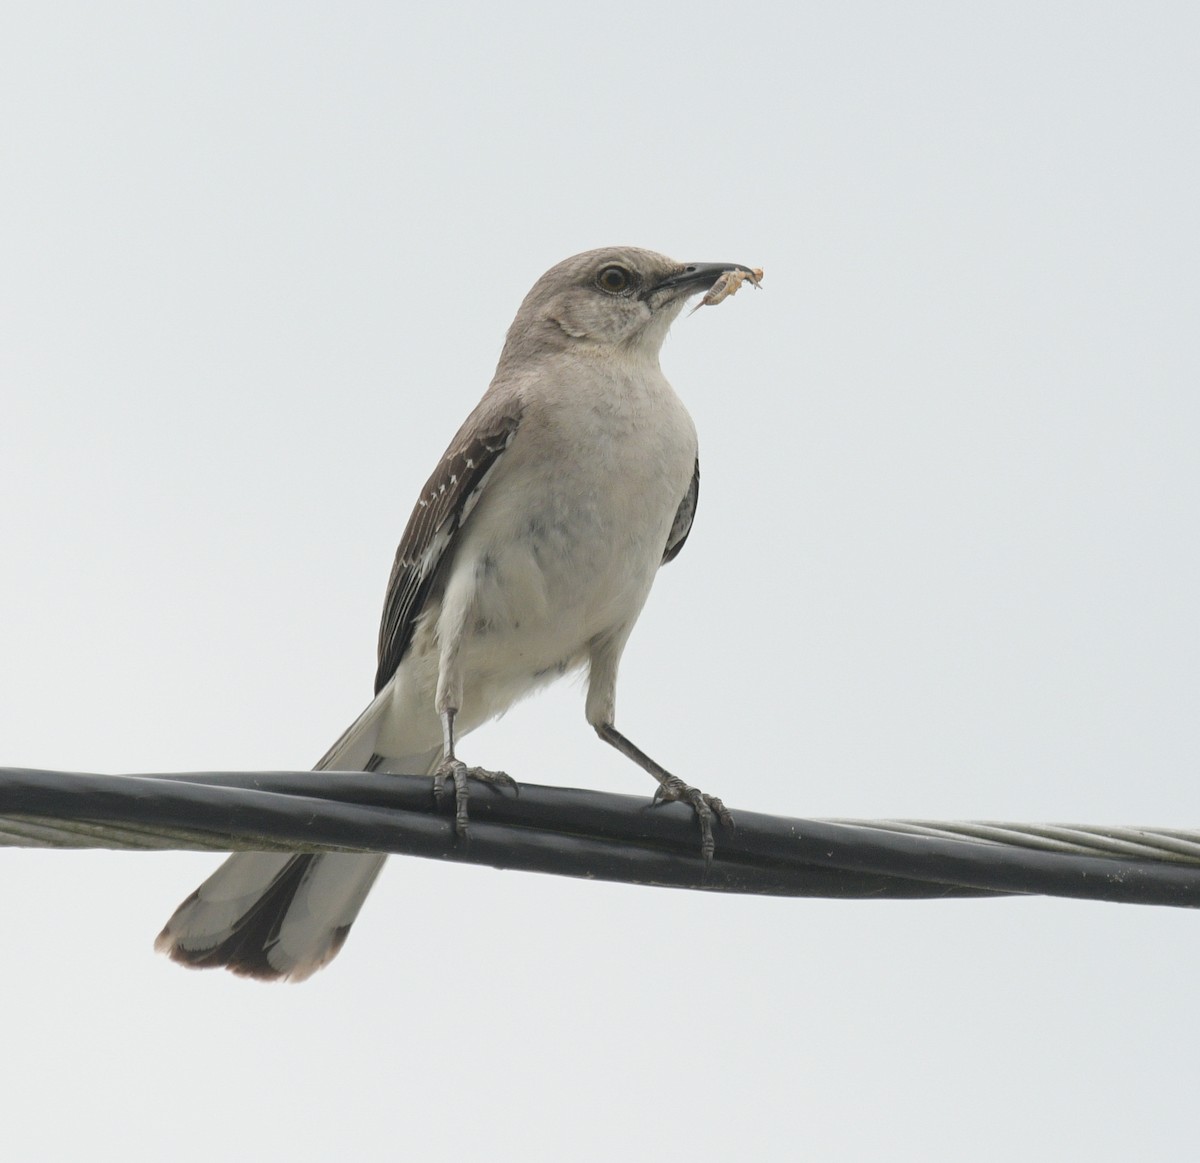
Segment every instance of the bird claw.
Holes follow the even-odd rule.
[[[701,854],[706,864],[710,864],[715,853],[715,843],[712,824],[714,814],[723,826],[730,828],[735,827],[733,817],[720,798],[701,791],[675,776],[670,776],[660,784],[653,798],[654,806],[670,802],[686,802],[693,808],[701,830]]]
[[[470,796],[467,781],[470,777],[493,787],[508,787],[519,796],[519,786],[513,778],[503,771],[492,771],[479,767],[468,767],[459,759],[444,760],[432,774],[434,800],[439,807],[444,799],[446,779],[450,779],[453,785],[455,802],[455,831],[457,836],[464,840],[468,839],[469,831],[468,801]]]

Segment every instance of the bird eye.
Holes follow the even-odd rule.
[[[629,271],[619,265],[611,265],[602,269],[597,276],[596,280],[599,287],[604,291],[611,294],[619,294],[627,290],[631,284],[631,276]]]

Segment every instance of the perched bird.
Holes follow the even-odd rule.
[[[692,419],[660,370],[659,351],[669,327],[691,295],[707,291],[731,270],[757,280],[759,272],[730,263],[682,264],[650,251],[619,247],[581,253],[549,269],[529,291],[509,330],[492,384],[451,442],[417,501],[398,548],[386,595],[379,639],[375,698],[317,765],[318,769],[432,774],[438,797],[449,780],[456,796],[456,828],[461,836],[467,828],[468,778],[511,785],[505,774],[465,765],[456,753],[457,739],[546,682],[587,667],[586,718],[599,735],[658,780],[657,801],[682,800],[697,814],[704,856],[714,852],[712,817],[733,824],[724,804],[669,773],[630,742],[614,725],[617,664],[660,566],[678,555],[691,529],[699,487],[697,438]],[[232,855],[178,908],[157,939],[156,948],[189,967],[223,967],[256,978],[302,980],[336,956],[386,856],[348,853],[290,854],[245,852]]]

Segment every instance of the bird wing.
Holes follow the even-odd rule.
[[[517,431],[521,416],[521,403],[514,396],[503,400],[487,396],[465,421],[420,494],[400,542],[388,584],[380,630],[375,688],[378,693],[393,676],[412,640],[416,621],[423,609],[439,567],[454,544],[460,528],[476,504],[489,477]]]
[[[693,477],[688,490],[681,502],[675,516],[665,547],[661,564],[672,561],[678,554],[686,541],[691,529],[698,502],[699,482],[700,476],[699,461],[697,456]]]

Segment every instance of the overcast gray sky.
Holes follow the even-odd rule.
[[[705,489],[688,549],[660,578],[623,663],[619,724],[653,754],[732,806],[799,816],[911,816],[1195,825],[1200,816],[1200,228],[1200,18],[1194,4],[657,4],[599,5],[3,4],[0,8],[0,536],[0,764],[110,772],[307,767],[369,699],[377,619],[392,555],[418,487],[489,379],[511,314],[536,276],[565,255],[610,242],[765,267],[764,287],[677,323],[662,360],[700,429]],[[1044,899],[874,904],[726,898],[392,860],[337,962],[302,987],[273,987],[179,969],[150,951],[162,921],[217,861],[203,854],[0,853],[0,954],[7,1014],[0,1065],[5,1151],[14,1159],[396,1158],[961,1160],[1160,1157],[1194,1139],[1200,915]],[[530,780],[649,794],[649,779],[592,736],[577,687],[562,685],[466,740],[463,756]]]

